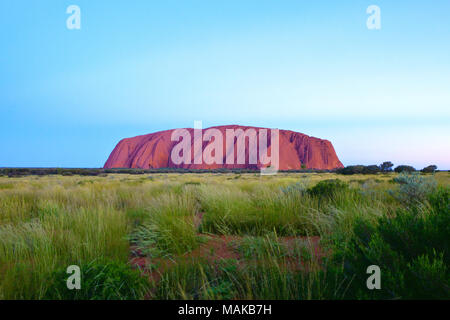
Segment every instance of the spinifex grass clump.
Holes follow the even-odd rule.
[[[0,194],[0,224],[13,224],[19,222],[28,221],[34,217],[36,213],[38,205],[39,199],[36,193],[32,192],[16,192],[12,188],[8,188],[3,190]]]
[[[317,201],[308,196],[299,196],[293,193],[285,194],[278,188],[274,190],[260,186],[255,193],[246,192],[227,187],[223,188],[201,188],[200,202],[204,213],[201,230],[205,232],[224,234],[252,235],[261,236],[274,231],[279,235],[317,234],[320,222],[325,222],[326,217],[316,211]]]
[[[249,264],[264,264],[268,262],[274,264],[280,264],[292,271],[297,270],[318,270],[322,268],[319,266],[321,257],[316,254],[316,244],[312,238],[306,238],[278,237],[274,232],[263,237],[244,236],[241,240],[235,242],[234,244],[241,257]]]
[[[152,297],[156,299],[274,299],[286,300],[299,299],[333,299],[342,298],[346,288],[341,287],[337,277],[324,271],[314,270],[307,272],[301,272],[285,268],[279,261],[270,259],[259,264],[240,265],[237,260],[227,259],[215,265],[211,265],[205,261],[199,260],[184,261],[179,263],[164,273]]]
[[[346,183],[330,180],[307,189],[297,183],[286,187],[273,189],[262,185],[253,193],[246,192],[226,186],[210,188],[205,186],[200,189],[200,202],[204,213],[201,231],[213,233],[262,236],[275,231],[279,236],[304,236],[321,235],[331,231],[337,219],[336,212],[341,216],[357,211],[362,207],[374,205],[374,199],[365,196],[357,190],[349,188]],[[377,202],[383,199],[377,197],[376,210],[381,205]]]
[[[182,261],[178,263],[163,274],[154,294],[153,298],[160,299],[231,299],[235,297],[234,289],[229,277],[236,269],[235,263],[232,263],[232,267],[216,267],[201,259],[191,259],[193,260]],[[222,274],[220,279],[219,274]]]
[[[128,253],[128,245],[125,239],[128,229],[124,215],[118,212],[98,209],[94,211],[87,211],[82,209],[71,211],[60,209],[52,212],[48,211],[32,221],[14,225],[8,224],[0,226],[0,259],[2,267],[0,271],[0,290],[5,298],[22,299],[40,299],[48,288],[49,284],[46,280],[47,275],[57,268],[95,259],[107,258],[120,261],[126,261]]]
[[[249,259],[260,259],[271,258],[280,259],[288,255],[288,249],[285,243],[280,242],[276,234],[269,234],[264,237],[258,237],[248,236],[243,238],[238,245],[238,249],[244,258]]]
[[[147,209],[147,215],[142,225],[136,228],[130,238],[140,251],[153,257],[158,257],[176,254],[181,254],[192,251],[199,244],[199,238],[196,233],[194,222],[194,217],[197,210],[197,205],[193,191],[184,187],[180,194],[171,193],[163,195],[156,199],[153,205]]]

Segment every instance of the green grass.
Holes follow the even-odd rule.
[[[327,278],[327,274],[319,270],[302,273],[291,271],[286,269],[276,261],[270,260],[260,264],[253,264],[242,267],[234,260],[222,260],[220,264],[213,266],[201,260],[192,260],[179,263],[164,274],[160,284],[152,298],[161,299],[209,299],[213,300],[222,299],[272,299],[293,300],[298,299],[302,300],[311,299],[335,299],[342,298],[344,291],[332,277]]]
[[[140,299],[144,298],[179,299],[304,299],[449,298],[449,196],[450,174],[443,172],[425,177],[399,177],[395,174],[341,176],[329,173],[282,174],[263,177],[253,174],[166,174],[138,175],[110,174],[106,176],[32,176],[16,178],[0,177],[0,299]],[[221,249],[207,247],[207,234],[234,238],[231,249],[239,258],[207,260]],[[65,291],[66,267],[74,264],[83,267],[83,292]],[[365,287],[366,269],[369,264],[378,264],[382,269],[383,290],[374,292]],[[133,249],[149,260],[143,270],[133,270],[132,255]],[[320,246],[324,256],[318,260],[308,241],[311,236],[321,237]]]
[[[69,275],[66,272],[65,268],[58,269],[49,275],[48,279],[49,285],[43,299],[84,300],[115,300],[142,299],[148,292],[149,285],[148,280],[140,271],[131,269],[129,265],[115,261],[108,261],[100,262],[95,260],[88,263],[81,264],[80,268],[83,284],[80,290],[67,290],[66,282]]]
[[[244,258],[249,259],[265,259],[273,257],[278,258],[282,258],[288,255],[289,251],[286,244],[280,242],[276,234],[269,234],[264,237],[259,237],[247,236],[242,239],[238,246],[238,250]]]
[[[274,231],[279,235],[290,235],[294,236],[303,235],[321,235],[332,231],[336,223],[343,223],[347,219],[353,219],[355,215],[364,214],[370,216],[383,214],[397,205],[389,202],[384,195],[371,196],[364,196],[363,190],[349,189],[335,193],[331,196],[325,197],[314,193],[286,192],[282,189],[261,188],[255,193],[244,192],[231,187],[218,186],[218,187],[205,186],[200,189],[200,201],[202,208],[206,213],[202,225],[202,231],[221,234],[232,234],[261,236]]]
[[[179,254],[192,251],[199,243],[199,237],[197,236],[194,224],[194,216],[196,212],[196,201],[189,189],[184,188],[179,194],[171,193],[165,194],[155,200],[155,203],[148,209],[147,214],[144,218],[142,225],[138,226],[131,236],[131,240],[136,244],[138,249],[152,257],[168,256],[174,254]]]

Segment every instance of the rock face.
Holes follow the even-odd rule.
[[[172,160],[172,149],[182,140],[171,141],[173,130],[168,130],[130,138],[126,138],[120,141],[113,150],[103,168],[139,168],[143,169],[158,168],[214,169],[221,168],[233,169],[237,168],[258,169],[263,166],[258,155],[257,164],[251,164],[249,157],[249,138],[245,139],[245,164],[238,164],[236,146],[235,144],[234,161],[231,165],[226,163],[226,139],[227,129],[237,130],[241,129],[245,132],[249,129],[256,130],[258,154],[259,156],[259,138],[262,128],[233,125],[204,128],[203,134],[210,129],[217,129],[222,133],[223,147],[223,164],[217,163],[207,164],[203,160],[201,164],[194,164],[194,152],[200,148],[194,149],[194,129],[185,129],[190,133],[191,157],[190,163],[175,164]],[[279,170],[299,170],[303,164],[309,169],[333,169],[343,167],[330,141],[308,136],[304,134],[287,130],[279,130]],[[271,130],[267,128],[267,145],[269,152],[271,156]],[[202,151],[210,144],[214,142],[214,138],[209,141],[202,141]],[[207,149],[211,152],[211,146]]]

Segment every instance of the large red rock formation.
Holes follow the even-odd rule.
[[[259,138],[259,130],[264,128],[231,125],[227,126],[212,127],[221,131],[223,138],[223,164],[194,164],[193,160],[188,164],[174,164],[171,158],[172,148],[180,142],[171,140],[172,130],[168,130],[130,138],[123,139],[116,145],[103,168],[139,168],[143,169],[156,168],[180,168],[195,169],[240,168],[257,169],[261,167],[258,156],[258,164],[249,164],[249,140],[245,139],[245,164],[236,164],[237,151],[234,155],[235,159],[234,164],[225,164],[226,146],[226,129],[255,129]],[[287,130],[279,130],[279,170],[292,170],[301,169],[302,164],[311,169],[332,169],[344,167],[340,162],[330,141],[308,136],[304,134]],[[192,137],[191,141],[192,159],[194,158],[194,129],[187,129]],[[270,136],[270,130],[267,129],[269,154],[271,145]],[[211,141],[204,141],[202,146],[203,150]]]

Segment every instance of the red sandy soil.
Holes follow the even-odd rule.
[[[263,165],[259,162],[255,164],[249,164],[249,139],[245,139],[245,164],[237,164],[237,147],[235,143],[234,164],[225,164],[226,152],[226,129],[242,130],[255,129],[258,141],[261,128],[233,125],[207,128],[203,130],[216,129],[220,131],[223,137],[223,164],[193,164],[194,154],[191,150],[191,163],[177,165],[172,162],[171,157],[172,149],[180,142],[171,140],[172,130],[163,131],[121,140],[116,146],[105,163],[104,168],[139,168],[143,169],[160,168],[210,169],[224,168],[233,169],[241,168],[252,169],[259,169]],[[279,170],[300,170],[303,163],[308,169],[332,169],[344,167],[337,156],[332,144],[330,141],[308,136],[304,134],[287,130],[279,130]],[[191,149],[194,150],[194,129],[187,129],[191,136]],[[204,141],[202,145],[202,151],[214,142],[214,138],[212,141]],[[269,154],[271,152],[270,129],[267,133]],[[257,153],[259,156],[259,141]]]
[[[207,240],[194,250],[186,254],[165,259],[163,258],[153,258],[146,257],[139,253],[134,246],[132,249],[132,256],[130,259],[130,263],[144,272],[148,275],[150,279],[157,282],[160,278],[162,273],[172,267],[179,261],[187,261],[201,259],[211,264],[216,264],[222,260],[227,259],[231,259],[236,260],[238,266],[254,263],[259,263],[256,259],[252,260],[244,259],[237,249],[239,244],[243,237],[231,235],[203,235]],[[287,256],[280,260],[280,264],[282,264],[288,269],[294,271],[307,271],[312,265],[320,267],[321,259],[326,255],[319,245],[320,238],[316,236],[313,237],[278,237],[278,241],[286,246],[288,252]],[[297,240],[301,240],[308,244],[312,257],[312,262],[305,263],[292,255],[294,250],[295,244]],[[158,266],[156,269],[150,268],[150,266]]]
[[[202,260],[213,265],[217,265],[220,261],[228,259],[236,260],[238,267],[251,264],[264,263],[255,259],[245,259],[238,250],[239,245],[244,237],[235,235],[225,235],[199,234],[204,240],[196,249],[188,253],[168,258],[153,258],[147,257],[143,254],[134,246],[130,247],[131,251],[130,264],[139,269],[147,275],[151,281],[158,282],[162,274],[180,261]],[[287,237],[278,237],[277,241],[284,245],[288,254],[280,259],[279,264],[288,270],[295,271],[307,271],[313,268],[320,268],[322,259],[326,254],[319,244],[321,238],[317,236],[307,237],[298,237],[291,236]],[[305,263],[303,260],[298,257],[294,256],[294,248],[296,248],[296,242],[300,240],[306,245],[311,255],[311,259]],[[204,213],[199,211],[193,218],[194,226],[198,230],[201,224]]]

